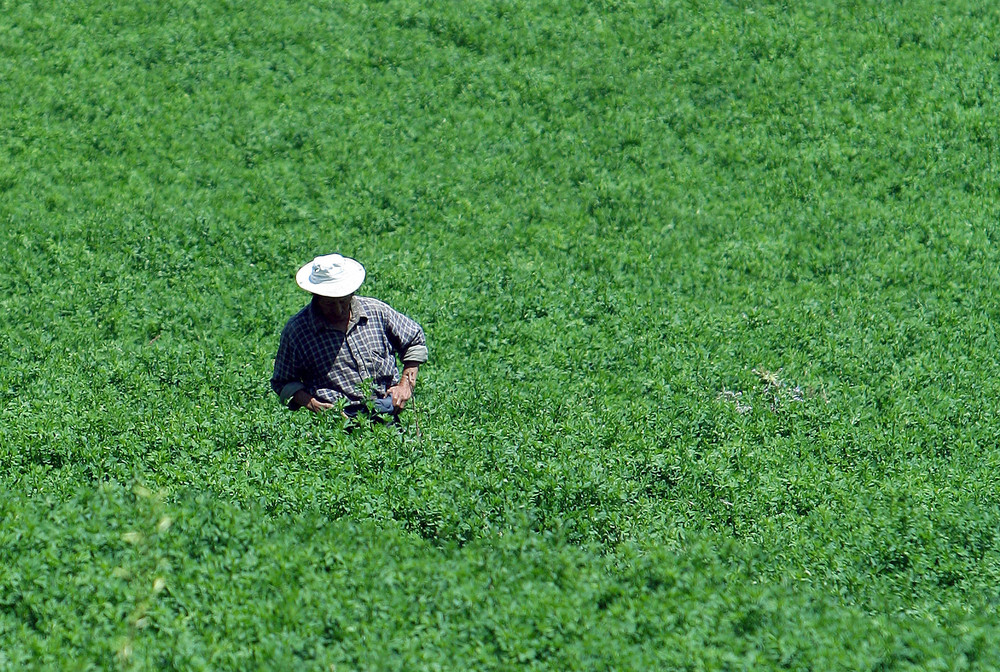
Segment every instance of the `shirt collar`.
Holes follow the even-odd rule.
[[[350,319],[347,331],[349,332],[354,326],[363,320],[368,320],[368,314],[358,296],[353,296],[351,304],[351,319]]]

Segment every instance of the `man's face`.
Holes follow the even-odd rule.
[[[328,320],[339,321],[349,318],[351,301],[353,294],[348,296],[335,298],[329,297],[317,296],[318,305],[322,313]]]

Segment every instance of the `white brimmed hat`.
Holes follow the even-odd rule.
[[[355,292],[361,285],[365,278],[365,269],[360,263],[353,259],[344,257],[338,254],[332,254],[317,257],[311,262],[301,267],[296,275],[296,283],[303,289],[314,294],[327,297],[345,297]]]

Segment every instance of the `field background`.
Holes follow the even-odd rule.
[[[1000,280],[1000,9],[988,2],[442,2],[170,1],[119,3],[0,0],[0,580],[0,669],[649,670],[983,670],[1000,668],[1000,378],[997,287]],[[339,419],[285,411],[267,386],[281,325],[307,300],[291,279],[300,264],[333,250],[359,258],[369,269],[364,289],[423,323],[431,352],[403,431],[344,431]]]

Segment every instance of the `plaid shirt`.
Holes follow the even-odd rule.
[[[290,319],[283,330],[275,360],[271,386],[285,404],[289,404],[292,396],[302,388],[318,399],[331,404],[345,398],[350,404],[362,401],[360,389],[363,380],[372,379],[375,394],[381,396],[400,379],[396,354],[405,362],[424,363],[427,359],[427,350],[423,331],[419,324],[377,299],[354,296],[351,303],[351,316],[346,333],[335,329],[326,322],[313,301]]]

